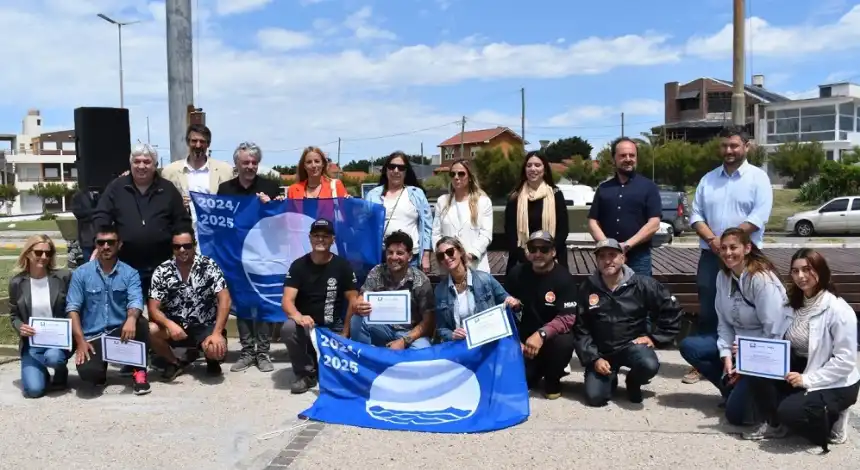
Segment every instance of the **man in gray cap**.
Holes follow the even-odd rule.
[[[579,308],[576,322],[573,327],[576,353],[585,369],[585,386],[586,402],[591,406],[605,406],[617,385],[617,373],[621,367],[630,368],[626,380],[627,395],[632,403],[641,403],[643,399],[641,386],[648,383],[658,372],[660,365],[654,347],[671,343],[680,330],[680,320],[683,312],[675,297],[659,282],[648,276],[637,275],[627,266],[623,247],[616,239],[606,239],[597,243],[594,251],[598,269],[583,282],[576,297]]]
[[[576,291],[576,282],[566,267],[554,262],[556,251],[553,237],[549,232],[541,230],[530,234],[526,246],[528,263],[517,264],[507,276],[506,286],[510,295],[520,300],[522,308],[518,313],[517,326],[525,358],[526,374],[529,388],[535,388],[543,378],[545,396],[549,399],[559,398],[561,394],[560,380],[565,374],[564,370],[570,361],[574,348],[574,339],[571,333],[571,327],[574,323],[577,304],[575,297]]]

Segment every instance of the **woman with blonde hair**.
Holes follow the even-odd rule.
[[[68,270],[56,268],[56,248],[51,238],[46,235],[33,235],[27,239],[17,262],[18,273],[9,280],[9,297],[10,319],[13,327],[20,335],[19,349],[21,357],[21,380],[22,392],[26,398],[38,398],[44,395],[50,383],[51,389],[65,389],[67,385],[68,371],[66,364],[72,352],[58,349],[29,346],[29,338],[35,335],[36,331],[29,323],[30,318],[66,318],[65,306],[67,293],[71,275]],[[52,381],[48,369],[55,369]]]
[[[440,196],[436,204],[432,230],[432,241],[435,246],[442,237],[454,237],[464,245],[469,267],[486,272],[491,272],[487,256],[487,249],[492,239],[493,227],[493,212],[491,200],[481,189],[477,179],[467,159],[461,159],[453,162],[450,168],[450,178],[449,193]]]
[[[310,145],[303,151],[297,166],[297,182],[288,187],[287,194],[287,199],[324,199],[349,197],[341,180],[331,178],[328,174],[329,161],[321,149]]]

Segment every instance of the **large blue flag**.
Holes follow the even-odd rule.
[[[469,350],[464,341],[449,342],[428,348],[398,351],[355,342],[335,335],[326,328],[315,328],[316,348],[319,354],[319,374],[320,394],[313,406],[299,415],[315,420],[332,423],[390,430],[454,433],[470,433],[497,430],[516,425],[529,417],[529,399],[520,344],[515,335]]]
[[[321,217],[333,222],[335,230],[335,243],[332,247],[333,252],[348,259],[361,283],[372,267],[380,262],[385,211],[383,206],[357,198],[337,199],[308,199],[262,202],[255,196],[218,196],[192,192],[191,198],[194,205],[197,223],[197,234],[201,253],[214,259],[224,273],[231,295],[236,315],[241,318],[254,317],[261,321],[280,322],[286,319],[281,307],[285,275],[294,260],[310,252],[309,230],[312,222]]]

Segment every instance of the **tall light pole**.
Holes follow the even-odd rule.
[[[124,22],[120,22],[100,13],[96,15],[106,21],[117,26],[118,27],[119,59],[119,72],[120,94],[120,107],[124,109],[124,95],[123,72],[122,49],[122,27],[140,22],[141,21]]]
[[[735,126],[744,126],[746,123],[745,106],[745,92],[744,85],[745,75],[744,66],[745,8],[745,4],[744,0],[733,0],[733,81],[732,104],[732,121]]]

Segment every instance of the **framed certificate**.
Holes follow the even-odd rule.
[[[131,340],[124,342],[118,337],[101,336],[101,341],[103,361],[108,363],[125,365],[137,367],[146,368],[147,364],[146,345],[142,342]]]
[[[368,316],[367,323],[372,324],[389,325],[408,324],[412,324],[411,309],[411,292],[408,290],[400,291],[364,292],[364,300],[371,304],[371,312]]]
[[[757,338],[753,337],[738,336],[736,339],[738,348],[737,355],[737,370],[738,374],[774,379],[783,380],[790,370],[790,342],[786,340]]]
[[[28,324],[37,331],[35,335],[29,338],[29,347],[35,347],[70,350],[72,349],[72,331],[71,320],[67,318],[56,318],[30,317]]]
[[[468,348],[472,349],[508,336],[512,335],[512,330],[505,305],[501,304],[464,319],[463,326],[466,332],[466,340]]]

